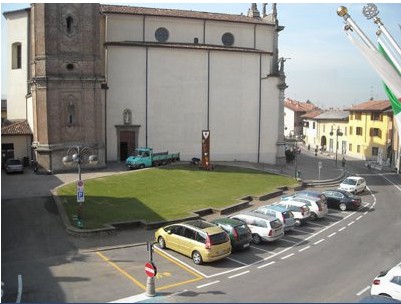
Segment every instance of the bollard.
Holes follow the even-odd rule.
[[[147,277],[146,290],[145,295],[149,297],[153,297],[156,296],[155,286],[154,277]]]

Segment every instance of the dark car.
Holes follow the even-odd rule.
[[[19,159],[7,159],[4,167],[7,174],[9,173],[16,172],[23,173],[24,171],[24,169],[22,163]]]
[[[361,205],[361,198],[346,191],[345,190],[333,189],[334,190],[329,190],[323,191],[323,193],[326,197],[327,201],[327,204],[329,208],[338,208],[343,211],[348,210],[354,210],[358,209]]]
[[[211,222],[226,231],[230,238],[232,247],[234,249],[240,249],[249,248],[252,240],[252,234],[249,228],[245,223],[241,221],[236,219],[226,218],[221,218],[211,221]]]

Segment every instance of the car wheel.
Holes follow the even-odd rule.
[[[341,211],[345,211],[347,208],[345,203],[340,203],[339,207]]]
[[[300,219],[295,219],[295,226],[298,227],[302,224],[301,223]]]
[[[198,265],[202,264],[203,260],[202,262],[202,258],[199,252],[198,251],[194,251],[192,254],[192,258],[194,263],[197,265]]]
[[[257,234],[253,234],[252,237],[252,239],[253,243],[257,245],[261,243],[262,241],[261,237]]]
[[[158,239],[158,243],[160,248],[163,249],[167,248],[166,247],[166,244],[164,238],[160,236]]]
[[[143,164],[142,163],[139,167],[139,169],[141,169],[145,168],[145,165]]]
[[[312,219],[310,220],[316,221],[318,217],[316,213],[312,212],[310,218]]]

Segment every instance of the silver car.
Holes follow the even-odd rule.
[[[284,231],[289,231],[295,228],[295,219],[293,213],[285,207],[276,205],[264,205],[253,211],[255,212],[264,214],[278,218],[283,224],[284,226]]]
[[[8,173],[17,172],[23,173],[24,171],[24,169],[21,161],[17,159],[7,159],[5,165],[5,171],[8,175]]]

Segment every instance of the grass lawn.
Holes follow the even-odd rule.
[[[212,171],[199,170],[196,166],[186,165],[175,165],[177,166],[162,167],[146,170],[128,171],[122,174],[89,180],[85,181],[85,201],[83,205],[85,224],[85,228],[99,228],[106,223],[121,222],[139,220],[145,220],[149,222],[175,219],[187,216],[192,211],[210,207],[218,208],[234,204],[237,199],[249,195],[260,195],[274,190],[278,187],[297,184],[293,178],[276,175],[248,169],[225,166],[218,166]],[[76,191],[76,184],[73,183],[59,189],[58,194],[70,219],[77,212]]]

